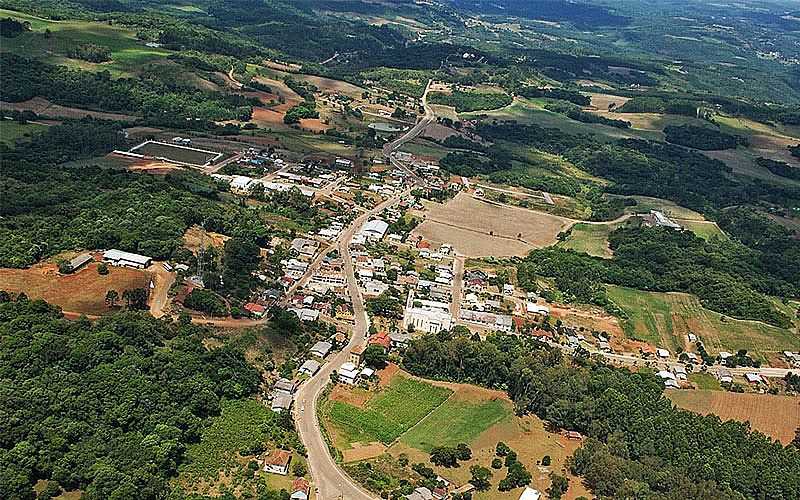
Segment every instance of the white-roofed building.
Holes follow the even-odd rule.
[[[357,366],[350,362],[346,362],[339,367],[338,373],[339,381],[350,385],[354,385],[359,375],[359,371]]]
[[[309,376],[315,375],[320,368],[321,365],[318,361],[309,359],[305,361],[298,371],[301,373],[307,374]]]
[[[539,491],[530,487],[526,486],[524,490],[520,495],[519,500],[540,500],[542,495]]]
[[[359,232],[361,234],[366,238],[370,240],[378,240],[382,239],[388,229],[388,223],[379,219],[372,219],[364,224]]]
[[[464,321],[475,324],[498,331],[507,332],[512,332],[513,322],[511,316],[506,315],[467,310],[461,310],[460,317]]]
[[[103,261],[116,266],[121,266],[142,269],[148,267],[152,262],[152,258],[145,256],[115,249],[110,249],[103,253]]]
[[[319,341],[313,345],[310,351],[310,353],[319,357],[322,358],[326,357],[332,348],[332,343],[325,341]]]

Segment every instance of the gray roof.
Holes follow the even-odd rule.
[[[312,375],[316,373],[319,369],[321,365],[317,361],[308,359],[310,360],[306,360],[300,368],[299,371]]]
[[[310,351],[312,353],[324,358],[328,354],[332,347],[332,343],[325,341],[319,341],[313,345]]]
[[[292,396],[280,393],[276,393],[273,398],[271,408],[273,410],[287,410],[291,407],[293,400]]]
[[[81,267],[93,259],[92,254],[87,253],[76,256],[69,263],[71,269],[75,270]]]
[[[280,378],[275,384],[274,387],[276,391],[292,394],[294,392],[295,386],[294,382],[284,378]]]

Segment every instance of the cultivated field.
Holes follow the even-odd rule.
[[[573,222],[568,219],[526,209],[497,205],[476,199],[467,193],[461,193],[445,204],[426,202],[425,221],[413,231],[412,236],[420,236],[435,243],[452,243],[458,252],[468,257],[503,256],[524,256],[532,249],[554,244],[558,233],[566,229]]]
[[[150,274],[146,271],[109,266],[109,275],[98,275],[96,263],[91,263],[74,274],[60,276],[56,264],[47,263],[34,266],[28,269],[0,269],[0,289],[16,293],[23,292],[31,299],[43,299],[50,303],[58,305],[66,312],[91,315],[100,315],[112,312],[105,302],[106,293],[110,290],[115,290],[121,295],[124,290],[149,286]]]
[[[721,319],[721,314],[703,308],[696,296],[682,293],[666,293],[646,292],[622,287],[608,286],[608,294],[612,301],[624,310],[628,317],[623,323],[626,334],[630,337],[646,341],[655,346],[667,348],[675,352],[678,347],[686,348],[685,334],[692,332],[702,339],[708,351],[713,354],[722,351],[735,352],[740,349],[746,349],[752,353],[764,357],[769,353],[786,350],[797,350],[800,346],[800,337],[796,333],[759,322],[737,320],[729,318]]]
[[[594,256],[606,258],[610,258],[614,255],[609,247],[608,238],[610,232],[616,229],[617,225],[597,225],[578,223],[573,226],[569,237],[564,241],[558,243],[557,246],[562,248],[571,249]]]
[[[785,445],[792,441],[796,430],[800,425],[800,398],[794,397],[765,394],[741,393],[707,390],[670,390],[665,393],[678,407],[702,414],[714,414],[725,420],[749,421],[752,428],[780,441]]]
[[[409,413],[405,407],[416,406],[416,395],[404,399],[393,396],[398,379],[405,385],[411,380],[424,399],[421,406],[425,413],[414,409],[416,423],[387,447],[379,443],[348,443],[341,437],[364,437],[355,435],[341,423],[334,422],[328,412],[324,418],[335,442],[342,451],[346,462],[367,459],[376,469],[402,476],[403,472],[391,466],[383,451],[394,457],[405,454],[412,463],[421,462],[428,464],[430,448],[434,446],[467,443],[474,457],[455,468],[434,467],[435,472],[459,485],[466,483],[470,478],[469,466],[476,464],[489,467],[498,441],[506,442],[515,452],[533,476],[532,486],[544,491],[549,485],[549,472],[562,471],[567,459],[580,445],[580,441],[569,441],[561,435],[545,430],[543,422],[536,417],[529,415],[521,417],[514,415],[512,403],[504,392],[469,385],[411,379],[391,365],[386,369],[379,372],[381,380],[379,394],[357,388],[338,386],[331,395],[332,402],[348,405],[364,414],[373,407],[373,401],[380,398],[379,404],[389,415],[384,425],[391,426],[390,418]],[[491,481],[493,486],[490,490],[473,494],[476,500],[517,499],[521,492],[521,487],[504,493],[497,490],[497,484],[506,472],[493,470],[494,476]],[[574,499],[582,495],[591,496],[576,477],[570,478],[570,490],[564,498]],[[432,409],[427,395],[436,390],[444,391],[449,396]],[[553,459],[550,467],[543,467],[536,465],[547,454]]]
[[[79,119],[89,116],[101,119],[119,121],[133,121],[137,118],[130,115],[115,113],[95,111],[72,107],[63,106],[51,103],[50,101],[41,97],[36,97],[29,100],[15,103],[0,101],[0,109],[22,111],[33,111],[38,115],[53,118],[68,118]]]
[[[191,148],[174,146],[169,144],[148,141],[132,149],[130,152],[156,158],[161,158],[181,163],[185,163],[193,165],[205,165],[219,156],[219,153]]]

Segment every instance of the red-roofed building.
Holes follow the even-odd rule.
[[[416,247],[419,249],[430,249],[431,247],[430,243],[428,241],[424,240],[420,240],[417,244]]]
[[[368,345],[379,345],[383,347],[385,352],[389,351],[391,347],[391,338],[387,332],[381,331],[371,336],[368,340]]]
[[[271,452],[265,457],[264,464],[264,471],[277,474],[286,475],[288,474],[289,466],[292,456],[290,452],[283,450],[276,449]]]
[[[242,307],[249,313],[253,316],[261,318],[267,309],[263,306],[255,303],[249,302]]]
[[[307,500],[309,496],[310,492],[310,486],[307,480],[301,477],[302,478],[296,478],[292,483],[292,493],[290,499],[293,500]]]

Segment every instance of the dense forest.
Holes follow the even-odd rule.
[[[518,278],[523,288],[537,290],[537,276],[553,278],[556,286],[568,300],[607,305],[603,282],[651,291],[681,291],[697,295],[705,307],[737,318],[761,320],[774,325],[787,326],[790,320],[775,307],[767,296],[800,297],[800,268],[793,264],[800,255],[800,245],[796,239],[787,238],[784,228],[758,217],[754,218],[747,212],[730,211],[722,225],[744,242],[716,240],[708,242],[688,231],[677,231],[666,228],[620,228],[610,234],[609,243],[614,252],[614,258],[609,260],[592,257],[569,250],[550,248],[532,251],[518,266]],[[757,244],[751,237],[756,234],[769,234],[773,238],[759,238]]]
[[[702,416],[674,408],[662,394],[662,384],[652,373],[635,373],[580,356],[568,359],[557,349],[538,344],[532,339],[506,335],[494,335],[480,341],[444,332],[412,340],[403,357],[403,367],[418,376],[480,385],[507,391],[521,413],[533,413],[557,427],[580,432],[590,438],[570,461],[572,471],[585,479],[595,494],[608,498],[684,499],[795,498],[800,488],[800,450],[791,445],[786,447],[749,428],[748,424],[731,421],[723,423],[717,416]]]
[[[8,294],[0,293],[0,410],[4,423],[0,430],[0,498],[34,499],[33,484],[43,478],[66,490],[82,490],[86,499],[164,498],[170,489],[170,480],[186,460],[184,452],[188,444],[197,441],[208,417],[219,414],[221,401],[247,398],[257,389],[260,379],[258,371],[247,363],[240,349],[228,344],[209,351],[202,344],[204,329],[185,323],[171,324],[140,313],[123,313],[94,322],[63,320],[59,310],[41,301],[31,301],[23,297],[11,301]]]

